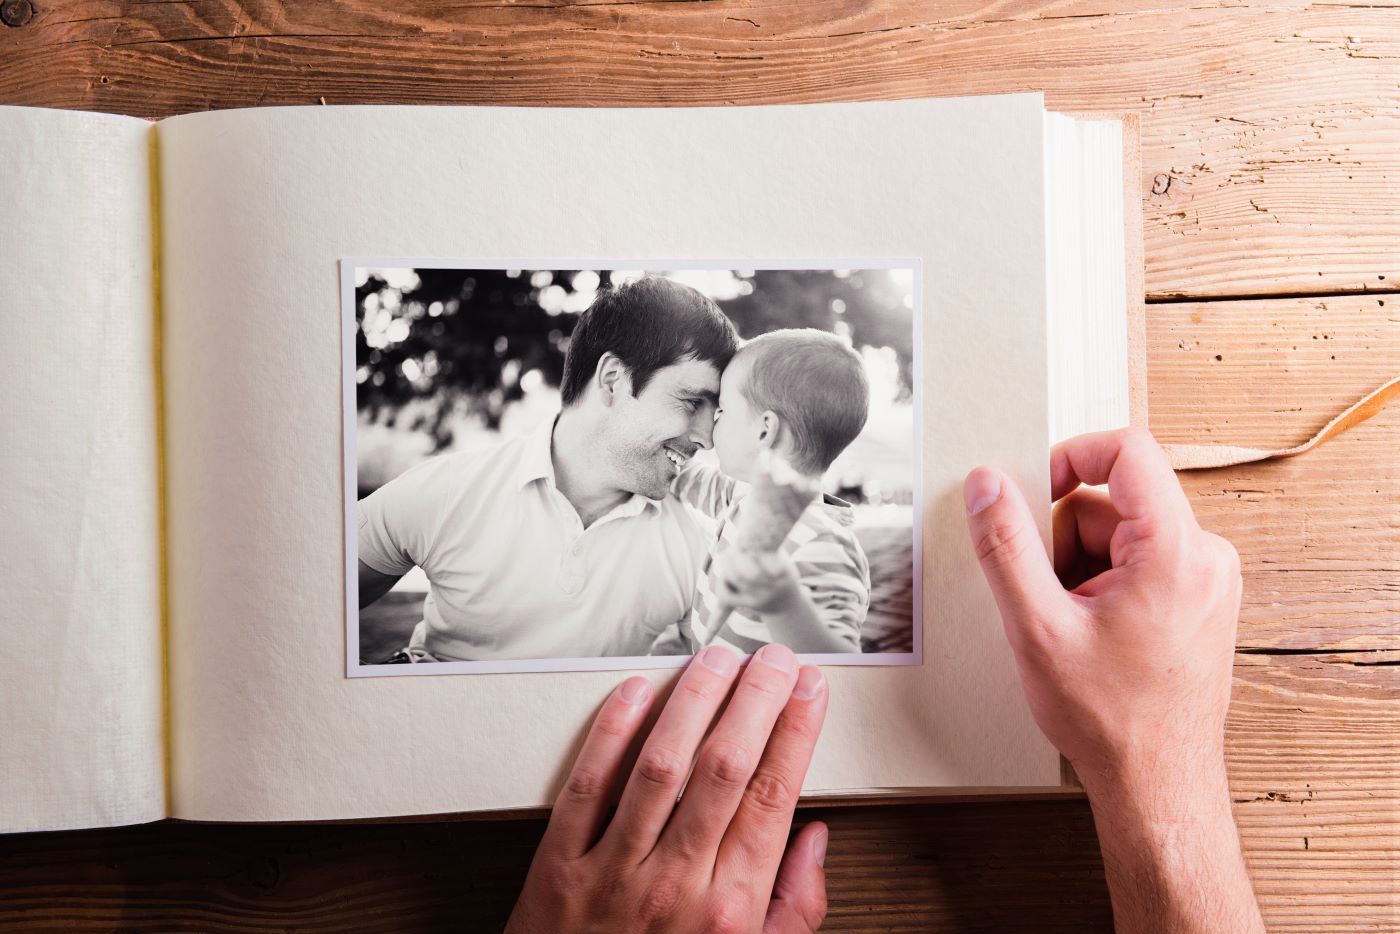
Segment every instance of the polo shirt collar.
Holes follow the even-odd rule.
[[[557,487],[552,460],[552,436],[559,414],[557,413],[526,437],[522,451],[516,476],[517,489],[522,489],[536,480],[546,480],[551,487]],[[625,500],[607,514],[603,519],[624,518],[637,515],[649,509],[660,510],[660,502],[637,494],[632,494],[629,499]]]
[[[517,489],[522,489],[535,480],[544,479],[552,486],[556,485],[551,453],[553,431],[558,417],[558,413],[548,419],[526,437],[521,453],[516,479]]]

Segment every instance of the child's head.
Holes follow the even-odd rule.
[[[761,449],[770,448],[785,458],[797,471],[810,476],[820,476],[863,429],[869,410],[869,388],[862,361],[853,349],[833,334],[814,329],[787,329],[764,334],[742,345],[722,374],[719,406],[712,440],[723,471],[736,479],[749,480]]]

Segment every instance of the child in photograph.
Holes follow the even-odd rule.
[[[690,613],[657,637],[652,655],[692,654],[709,645],[722,644],[748,655],[769,642],[780,642],[801,654],[861,652],[860,631],[869,606],[870,578],[868,561],[853,531],[854,508],[848,503],[820,492],[820,477],[863,429],[869,412],[869,387],[861,359],[845,342],[830,333],[810,328],[769,332],[743,345],[723,372],[712,440],[720,470],[692,462],[685,463],[672,488],[678,498],[717,521],[716,534],[700,573]]]

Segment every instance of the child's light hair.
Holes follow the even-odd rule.
[[[734,357],[751,361],[746,385],[739,387],[754,412],[773,411],[787,428],[793,445],[789,458],[796,469],[808,474],[822,474],[860,433],[868,417],[870,390],[861,357],[847,344],[833,334],[814,328],[774,330],[745,343]]]

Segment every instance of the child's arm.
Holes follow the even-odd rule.
[[[737,482],[715,468],[699,464],[691,460],[672,483],[670,492],[683,502],[699,510],[712,518],[719,518],[732,503]]]
[[[718,597],[727,603],[759,613],[775,641],[803,654],[856,653],[860,651],[859,631],[868,605],[868,591],[859,578],[834,574],[813,586],[801,580],[795,560],[779,552],[747,553],[736,550],[724,553],[717,561]]]

